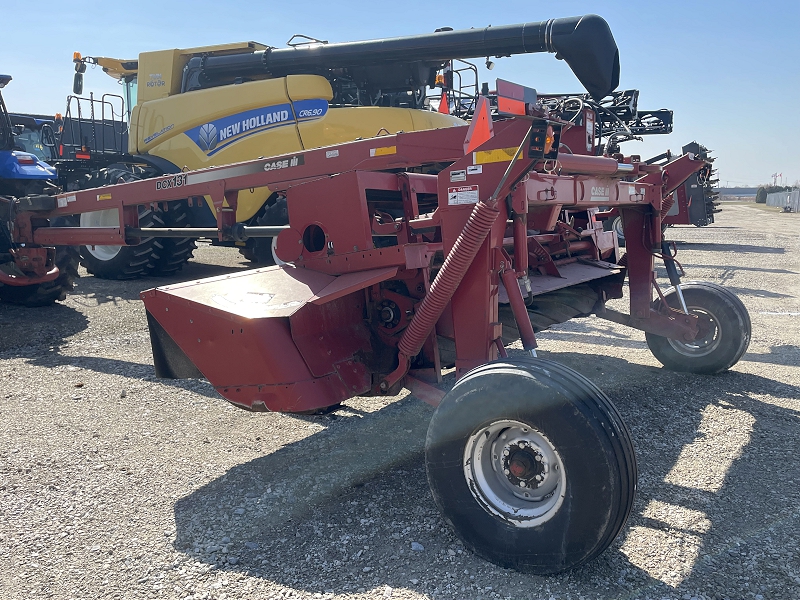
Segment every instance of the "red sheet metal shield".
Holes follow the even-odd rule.
[[[397,268],[378,269],[337,277],[305,269],[283,265],[157,288],[142,293],[151,326],[151,337],[158,376],[186,376],[191,364],[226,398],[236,405],[250,410],[305,411],[333,405],[370,389],[371,375],[358,358],[370,350],[370,332],[364,320],[364,298],[362,288],[395,275]],[[323,329],[317,329],[316,337],[323,336],[323,341],[309,338],[308,320],[326,324]]]

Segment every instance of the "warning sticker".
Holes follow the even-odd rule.
[[[450,172],[450,182],[461,182],[466,181],[467,175],[466,170],[455,170]]]
[[[474,166],[468,166],[466,172],[467,170],[467,175],[481,174],[482,172],[482,165],[478,165]]]
[[[470,186],[452,187],[448,188],[448,204],[451,205],[476,204],[479,200],[479,186],[475,185]]]

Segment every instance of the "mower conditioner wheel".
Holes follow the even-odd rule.
[[[552,574],[571,569],[601,554],[623,529],[633,504],[637,480],[637,466],[629,431],[611,401],[595,385],[570,368],[548,360],[522,358],[499,360],[477,368],[466,374],[443,399],[429,425],[425,451],[428,480],[436,504],[462,541],[477,554],[498,565],[537,575]]]
[[[700,318],[701,330],[696,340],[687,342],[647,333],[646,340],[652,353],[666,368],[677,371],[701,374],[715,374],[727,370],[737,363],[747,349],[751,335],[751,323],[748,311],[737,296],[723,287],[713,283],[696,281],[684,283],[681,287],[688,310]],[[664,295],[669,307],[681,310],[678,296],[674,288],[669,288]],[[661,299],[654,302],[654,308],[658,309]]]

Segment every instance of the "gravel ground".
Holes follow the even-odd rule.
[[[647,599],[784,599],[800,597],[800,457],[794,447],[800,428],[800,241],[792,232],[800,218],[751,206],[727,205],[713,227],[670,229],[690,278],[720,282],[735,291],[747,305],[754,325],[749,352],[729,373],[712,377],[676,374],[662,369],[646,348],[644,334],[593,318],[572,321],[540,335],[541,356],[563,362],[592,379],[613,398],[632,430],[640,467],[640,489],[629,524],[607,553],[582,569],[554,577],[525,576],[490,565],[464,550],[436,510],[426,484],[422,444],[432,409],[411,397],[352,400],[330,417],[249,414],[226,403],[205,382],[155,379],[140,290],[166,281],[107,282],[85,275],[66,303],[33,311],[0,304],[0,595],[4,599],[59,598],[522,598],[553,600],[604,598]],[[180,277],[190,279],[246,267],[231,250],[202,247]]]

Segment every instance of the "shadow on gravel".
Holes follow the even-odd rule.
[[[743,295],[761,298],[777,299],[788,298],[794,298],[795,296],[772,291],[737,287],[725,286],[727,290],[732,292],[739,296],[743,296]]]
[[[690,268],[697,269],[713,269],[729,271],[733,274],[737,271],[747,271],[780,274],[789,274],[796,275],[800,273],[794,271],[783,269],[775,269],[760,267],[751,267],[736,265],[708,264],[700,264],[692,263]]]
[[[632,431],[639,461],[640,482],[637,500],[626,530],[609,553],[573,575],[590,589],[597,578],[604,578],[624,588],[600,597],[649,598],[696,596],[700,592],[710,598],[799,597],[800,537],[798,503],[800,499],[800,461],[795,452],[795,443],[800,426],[800,412],[782,406],[800,398],[800,387],[737,371],[714,376],[700,376],[644,367],[615,358],[597,357],[587,366],[585,354],[563,353],[549,356],[591,377],[593,369],[625,374],[604,390],[612,397]],[[628,566],[620,558],[631,557]]]
[[[765,597],[784,591],[783,597],[800,597],[789,567],[776,566],[773,548],[798,548],[797,507],[800,502],[800,460],[794,450],[800,420],[796,411],[762,401],[765,396],[778,404],[800,398],[800,387],[738,372],[709,377],[675,373],[606,356],[543,352],[541,356],[565,363],[605,387],[632,430],[640,467],[640,492],[626,530],[607,552],[590,564],[570,573],[543,579],[493,567],[462,548],[434,506],[427,487],[423,457],[424,437],[432,409],[410,397],[362,417],[313,417],[326,429],[266,456],[234,467],[225,475],[175,502],[176,549],[214,569],[240,572],[304,592],[344,594],[398,586],[440,598],[476,598],[489,584],[500,597],[577,597],[578,593],[600,598],[681,597],[686,593],[716,595],[709,585],[719,586],[720,598],[749,597],[746,576]],[[762,585],[750,569],[766,569],[770,574]],[[411,551],[411,542],[422,544],[424,551]]]
[[[742,359],[746,361],[772,364],[795,367],[800,366],[800,346],[790,345],[776,345],[770,347],[769,353],[762,354],[747,352]]]
[[[87,329],[89,324],[86,316],[73,308],[60,303],[47,307],[25,308],[0,302],[0,354],[23,357],[39,354],[48,349],[60,346],[67,338]]]
[[[780,247],[774,247],[757,245],[739,244],[731,244],[712,242],[681,242],[682,250],[725,252],[747,253],[768,254],[785,254],[786,250]]]

